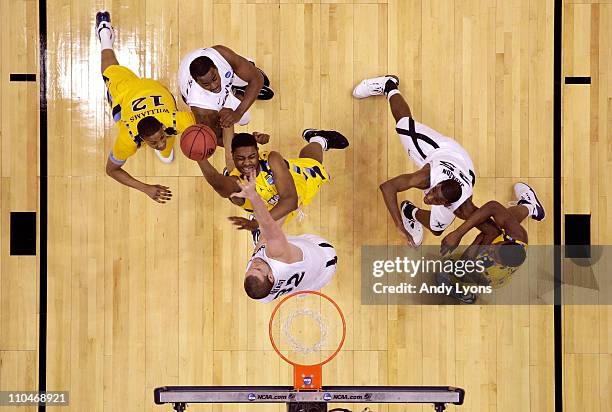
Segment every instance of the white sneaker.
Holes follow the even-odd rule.
[[[514,185],[514,190],[517,200],[517,204],[519,205],[527,203],[534,206],[531,216],[535,221],[541,221],[545,219],[545,211],[536,194],[534,190],[528,185],[524,183],[520,182]]]
[[[390,80],[396,83],[396,85],[399,85],[399,77],[392,75],[384,76],[366,79],[362,80],[353,90],[353,96],[356,98],[362,99],[367,97],[379,95],[383,95],[386,82]]]
[[[172,148],[171,152],[169,156],[170,157],[163,157],[160,150],[155,150],[155,152],[157,156],[163,163],[168,164],[172,163],[172,162],[174,158],[174,149]]]
[[[413,203],[409,201],[403,201],[400,206],[401,214],[403,225],[406,230],[411,236],[413,240],[415,246],[420,246],[423,240],[424,236],[424,232],[423,227],[421,223],[415,219],[411,217],[410,211],[415,207]]]

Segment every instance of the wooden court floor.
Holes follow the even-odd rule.
[[[0,390],[37,390],[43,355],[47,390],[70,390],[70,405],[56,411],[170,411],[153,404],[152,389],[164,385],[290,385],[291,371],[274,353],[267,338],[267,321],[273,306],[250,302],[242,290],[242,276],[250,249],[249,236],[233,229],[225,217],[242,213],[216,195],[203,179],[196,164],[179,154],[172,165],[161,164],[150,150],[143,150],[128,161],[127,170],[147,182],[171,186],[174,198],[163,206],[105,176],[104,165],[116,134],[99,71],[100,49],[93,28],[95,12],[108,8],[118,33],[115,49],[120,62],[142,76],[159,79],[178,95],[176,74],[181,56],[195,48],[222,44],[256,60],[269,76],[277,96],[271,101],[254,103],[249,131],[267,131],[272,137],[268,146],[290,157],[302,148],[301,131],[307,127],[337,129],[350,138],[349,150],[326,153],[325,163],[334,179],[308,208],[305,222],[289,224],[290,233],[316,233],[331,241],[338,249],[339,267],[335,280],[323,290],[340,304],[348,320],[347,343],[339,355],[325,370],[326,385],[455,385],[467,390],[465,406],[448,408],[459,411],[553,411],[556,393],[562,393],[565,411],[609,411],[612,400],[612,312],[610,306],[570,306],[562,308],[563,388],[555,388],[553,306],[365,306],[360,299],[360,248],[364,245],[401,243],[377,189],[382,180],[415,169],[401,148],[385,98],[354,100],[350,91],[361,78],[395,72],[401,79],[400,89],[418,120],[459,141],[470,152],[477,170],[475,203],[512,200],[512,184],[522,179],[535,187],[550,215],[546,222],[527,222],[531,245],[553,245],[554,147],[554,7],[562,7],[562,76],[591,76],[591,85],[561,85],[562,212],[591,214],[592,244],[612,244],[612,19],[612,2],[532,0],[246,1],[145,0],[119,1],[46,0],[46,25],[39,24],[40,1],[1,0],[0,81]],[[47,324],[44,349],[39,343],[41,260],[39,256],[9,256],[9,213],[18,211],[42,211],[48,207],[48,234],[38,242],[46,249]],[[191,405],[189,410],[271,410],[267,407]],[[429,410],[430,406],[374,405],[373,411]],[[40,50],[46,50],[46,92],[40,95]],[[36,82],[10,82],[11,73],[37,73]],[[416,190],[405,197],[423,204]],[[39,122],[39,110],[47,111],[47,124]],[[48,198],[40,197],[40,187],[47,182]],[[428,235],[425,244],[437,244],[441,239]],[[46,47],[40,48],[40,32],[46,32]],[[220,167],[223,159],[220,149],[213,160]]]

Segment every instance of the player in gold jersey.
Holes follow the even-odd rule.
[[[471,229],[491,218],[495,223],[498,229],[497,233],[493,239],[481,232],[472,244],[461,257],[462,260],[479,260],[483,263],[484,273],[480,276],[466,277],[462,279],[451,277],[453,282],[472,284],[490,285],[493,289],[499,288],[506,284],[526,259],[526,252],[528,241],[527,231],[522,227],[521,222],[529,216],[536,221],[542,221],[545,217],[545,211],[534,190],[527,184],[521,182],[514,184],[514,191],[517,198],[516,204],[508,209],[496,201],[489,201],[472,214],[466,221],[442,240],[441,254],[452,252],[459,244],[463,236]],[[471,294],[453,294],[454,297],[466,303],[474,303],[476,296]]]
[[[172,194],[169,188],[161,185],[150,185],[135,179],[122,168],[129,157],[145,144],[153,148],[161,161],[169,164],[174,158],[173,146],[177,135],[195,122],[194,114],[177,110],[175,98],[167,88],[156,80],[140,78],[126,67],[120,66],[113,50],[114,30],[110,23],[110,14],[104,10],[96,14],[96,32],[101,44],[101,69],[108,93],[108,98],[112,108],[113,117],[119,128],[119,133],[107,160],[106,173],[120,183],[140,190],[159,203],[164,203],[170,199]]]
[[[330,149],[345,149],[350,143],[340,132],[311,129],[305,129],[302,137],[309,143],[300,150],[298,158],[286,159],[277,151],[259,152],[255,136],[248,133],[235,134],[231,145],[234,168],[227,177],[221,174],[206,160],[198,161],[202,173],[217,193],[243,208],[247,212],[252,213],[253,209],[249,199],[231,197],[232,194],[242,191],[238,182],[246,183],[245,176],[256,171],[256,190],[267,205],[273,218],[277,221],[293,216],[312,201],[322,185],[328,182],[330,177],[323,164],[323,152]],[[258,227],[257,220],[238,217],[230,217],[234,224],[240,229],[255,231]]]

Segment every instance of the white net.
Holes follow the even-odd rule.
[[[341,315],[332,303],[326,299],[318,295],[308,293],[290,297],[280,306],[273,319],[271,333],[274,341],[280,353],[292,362],[305,365],[315,364],[323,361],[331,355],[339,346],[343,336],[343,325]]]

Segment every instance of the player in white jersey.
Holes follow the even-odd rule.
[[[335,250],[326,240],[316,235],[308,234],[297,236],[285,236],[279,223],[273,219],[264,202],[257,192],[255,184],[256,176],[253,172],[248,175],[246,184],[239,183],[241,191],[231,196],[248,199],[252,204],[261,232],[260,240],[247,266],[244,283],[244,287],[248,296],[263,303],[268,303],[283,295],[303,290],[318,290],[329,283],[336,271],[337,257]]]
[[[196,118],[196,122],[205,124],[214,129],[221,145],[221,128],[230,127],[236,123],[244,126],[251,119],[248,110],[256,99],[265,100],[271,99],[275,93],[270,89],[268,77],[251,62],[225,46],[217,45],[212,47],[197,49],[187,54],[181,61],[178,76],[180,90],[184,101],[192,110]]]
[[[475,175],[473,162],[464,148],[455,141],[414,120],[409,107],[398,90],[399,80],[396,76],[384,76],[364,80],[356,86],[353,92],[354,97],[361,98],[378,95],[386,95],[393,115],[396,121],[396,130],[408,155],[419,168],[417,172],[400,175],[385,182],[380,185],[386,205],[397,227],[411,245],[416,246],[420,245],[423,239],[423,224],[434,234],[439,236],[453,221],[456,216],[466,220],[477,208],[472,202],[473,187],[475,183]],[[431,206],[431,210],[418,209],[409,201],[403,201],[398,208],[397,194],[411,188],[421,189],[425,192],[424,203]],[[493,232],[494,228],[491,222],[485,222],[478,228],[485,232]]]

